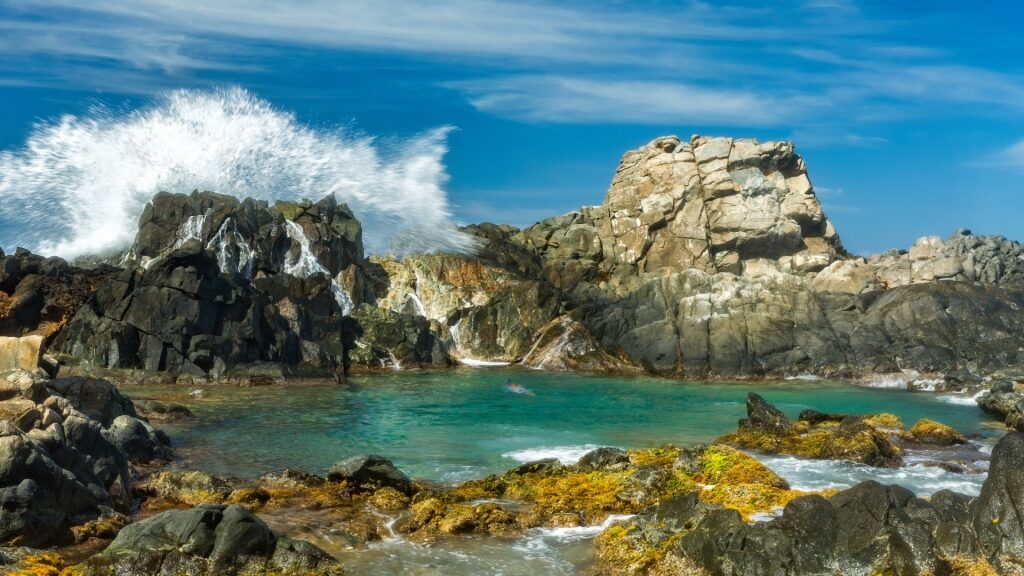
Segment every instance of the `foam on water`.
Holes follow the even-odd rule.
[[[525,449],[507,452],[502,454],[503,457],[512,459],[522,463],[545,459],[554,458],[558,459],[562,464],[572,464],[577,462],[581,457],[589,452],[598,448],[599,446],[592,444],[585,445],[542,447]]]
[[[510,362],[492,361],[470,358],[460,358],[459,362],[465,365],[475,367],[491,367],[508,366]]]
[[[794,489],[809,491],[832,489],[844,489],[866,480],[874,480],[884,484],[898,484],[921,496],[929,495],[945,488],[972,496],[978,495],[986,475],[982,473],[964,473],[950,472],[939,467],[924,465],[925,458],[915,458],[908,456],[903,467],[896,469],[877,468],[846,461],[818,460],[808,460],[787,456],[753,454],[756,458],[787,480]],[[978,467],[984,467],[985,463],[977,462]]]
[[[951,394],[941,395],[936,397],[937,400],[952,404],[974,407],[977,408],[977,399],[986,391],[982,391],[972,396],[968,396],[960,394]]]
[[[0,243],[4,248],[22,246],[41,253],[71,258],[88,254],[107,254],[127,247],[135,236],[138,219],[150,198],[158,191],[187,192],[198,189],[270,201],[307,199],[316,200],[331,194],[351,207],[364,224],[367,250],[400,254],[420,251],[472,249],[472,240],[454,227],[444,186],[448,178],[443,162],[448,128],[441,128],[388,147],[370,137],[335,128],[314,128],[300,123],[293,114],[276,108],[243,89],[233,88],[217,90],[179,90],[167,94],[149,106],[123,113],[98,105],[82,116],[68,115],[36,125],[22,149],[0,152]]]

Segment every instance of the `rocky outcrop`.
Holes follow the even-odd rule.
[[[441,334],[441,325],[435,320],[429,320],[421,315],[398,312],[365,304],[356,308],[345,321],[345,335],[353,340],[346,343],[348,367],[353,370],[382,368],[397,369],[420,367],[446,368],[453,364],[448,345]]]
[[[0,337],[40,336],[48,340],[70,320],[83,302],[115,273],[116,269],[106,266],[89,269],[74,267],[57,257],[45,258],[20,248],[10,255],[5,255],[0,249]]]
[[[1024,434],[1010,433],[995,446],[990,474],[979,497],[973,499],[944,489],[925,501],[903,488],[867,481],[829,497],[810,495],[790,500],[779,518],[751,524],[743,521],[739,513],[698,498],[696,493],[673,497],[640,513],[626,526],[612,527],[598,538],[601,574],[684,573],[737,576],[843,574],[1017,574],[1022,568],[1024,538],[1016,505],[1024,496],[1016,465],[1024,455]]]
[[[792,422],[779,410],[754,393],[749,393],[747,400],[747,418],[740,420],[737,432],[720,438],[723,443],[768,453],[787,454],[804,458],[847,460],[880,467],[899,467],[902,462],[902,451],[896,442],[904,438],[914,442],[945,445],[967,442],[964,437],[951,428],[936,422],[922,420],[907,433],[898,417],[888,414],[857,416],[824,414],[813,410],[803,411],[797,421]]]
[[[237,505],[207,505],[187,510],[166,511],[124,528],[104,551],[74,568],[76,572],[89,576],[132,576],[140,574],[193,574],[197,575],[268,574],[314,574],[322,576],[342,576],[343,570],[336,560],[325,552],[307,542],[277,535],[257,516]]]
[[[818,202],[803,162],[789,143],[695,137],[688,142],[666,136],[625,154],[602,205],[545,220],[523,230],[488,225],[466,229],[478,237],[479,253],[473,257],[437,255],[381,263],[393,283],[381,301],[392,309],[429,316],[448,328],[453,356],[528,363],[557,369],[624,370],[634,367],[680,377],[787,375],[806,372],[845,376],[910,369],[926,372],[986,372],[1024,362],[1024,248],[1016,242],[959,231],[946,241],[924,238],[908,252],[890,252],[866,260],[848,255]],[[582,348],[600,361],[573,361]],[[557,346],[568,333],[575,344]]]
[[[7,375],[0,410],[0,541],[7,542],[16,539],[30,545],[72,540],[70,528],[93,519],[112,508],[127,511],[132,501],[130,463],[140,464],[165,460],[170,457],[170,444],[166,436],[138,418],[129,400],[120,395],[108,381],[78,379],[45,381],[26,372]]]
[[[981,394],[976,400],[980,408],[987,412],[1004,420],[1006,426],[1024,433],[1024,387],[1011,380],[1000,380],[993,383],[988,391]]]
[[[566,290],[579,281],[612,274],[617,276],[694,269],[709,273],[723,272],[742,273],[746,269],[768,266],[797,273],[820,270],[844,254],[840,241],[816,198],[802,159],[795,153],[792,143],[696,137],[685,143],[674,137],[663,137],[624,155],[602,205],[536,224],[521,233],[522,242],[544,256],[547,279]]]
[[[359,224],[349,210],[328,198],[317,202],[268,204],[209,193],[158,194],[141,219],[138,237],[121,262],[129,268],[104,285],[54,340],[52,348],[96,366],[181,372],[203,378],[242,372],[271,362],[285,373],[325,374],[345,369],[447,366],[460,359],[517,362],[544,369],[648,372],[686,378],[782,376],[809,372],[840,377],[904,370],[985,374],[1009,366],[1024,366],[1024,248],[1016,242],[959,231],[947,240],[924,238],[906,252],[891,252],[865,259],[848,255],[817,199],[805,165],[791,143],[697,137],[685,141],[665,136],[624,155],[602,204],[543,221],[523,230],[484,223],[463,229],[476,239],[474,254],[431,254],[394,258],[363,258]]]

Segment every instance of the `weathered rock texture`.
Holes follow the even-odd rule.
[[[1019,574],[1024,567],[1024,531],[1018,507],[1024,493],[1017,467],[1024,454],[1024,434],[1010,433],[994,449],[990,473],[977,499],[944,490],[925,500],[900,487],[866,481],[829,498],[813,495],[790,500],[780,518],[754,524],[745,523],[738,512],[699,500],[696,493],[671,498],[642,512],[625,527],[613,527],[599,539],[603,561],[600,574],[683,573],[738,576],[843,574],[848,575],[896,574],[903,575],[948,574],[993,574]],[[691,571],[677,572],[683,566]]]
[[[35,545],[69,540],[71,527],[91,520],[112,507],[127,512],[132,501],[130,463],[142,464],[170,458],[169,438],[139,418],[130,401],[124,397],[108,381],[74,378],[45,381],[27,372],[12,372],[0,380],[0,541],[7,542],[17,539],[26,544]]]
[[[117,271],[107,265],[91,269],[76,268],[60,258],[45,258],[19,248],[11,255],[5,255],[0,249],[0,336],[18,337],[27,335],[40,336],[49,339],[68,322],[85,300]]]
[[[106,282],[53,339],[51,347],[94,366],[183,372],[202,377],[238,373],[269,363],[286,367],[285,373],[329,373],[351,368],[368,369],[448,366],[458,359],[515,362],[548,369],[614,371],[638,369],[678,377],[780,376],[808,372],[841,377],[906,369],[977,375],[1024,364],[1024,245],[1001,238],[975,236],[960,230],[946,241],[925,237],[907,252],[894,251],[866,259],[848,255],[817,200],[804,163],[790,143],[696,137],[687,142],[666,136],[625,154],[602,204],[543,221],[524,229],[487,224],[466,227],[479,246],[474,254],[428,254],[401,259],[363,257],[360,226],[348,209],[329,198],[317,202],[268,204],[209,193],[159,194],[141,218],[138,238],[121,263],[129,268]],[[3,264],[18,269],[26,254]]]
[[[240,506],[206,505],[188,510],[169,510],[124,528],[106,550],[74,568],[77,573],[92,576],[133,576],[139,574],[231,575],[236,574],[293,574],[325,576],[343,576],[343,570],[336,560],[325,552],[307,542],[277,535],[258,517]]]
[[[841,375],[899,370],[986,372],[1024,361],[1024,248],[1019,243],[959,231],[947,241],[924,238],[908,252],[890,252],[867,260],[847,255],[816,198],[803,162],[791,144],[697,137],[686,143],[667,136],[624,155],[603,204],[544,221],[520,231],[507,226],[482,225],[466,229],[480,239],[481,251],[473,256],[434,255],[381,262],[390,282],[379,304],[397,311],[427,316],[445,327],[455,357],[513,361],[554,369],[619,370],[632,366],[663,374],[687,377],[781,375],[810,371]]]
[[[319,374],[343,371],[346,363],[346,334],[344,318],[357,304],[374,301],[371,266],[363,257],[360,226],[349,210],[329,197],[317,203],[265,203],[209,193],[184,194],[158,194],[141,217],[139,235],[122,263],[129,267],[99,289],[59,336],[55,344],[63,352],[93,366],[168,371],[215,377],[264,363],[280,364],[298,373],[309,372]]]

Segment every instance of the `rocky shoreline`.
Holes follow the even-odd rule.
[[[508,538],[538,527],[555,528],[608,525],[597,538],[595,574],[817,574],[837,570],[845,574],[1017,574],[1024,529],[1013,510],[1024,489],[1014,471],[1024,449],[1024,435],[1010,432],[995,445],[989,475],[976,499],[943,490],[924,501],[903,488],[867,481],[845,490],[810,493],[791,489],[786,480],[737,447],[750,448],[751,433],[758,436],[757,450],[891,466],[905,447],[955,445],[968,440],[942,424],[923,420],[908,428],[893,415],[836,415],[807,410],[794,422],[752,392],[737,431],[712,444],[637,450],[599,447],[569,466],[553,459],[530,462],[500,474],[451,486],[413,480],[382,456],[360,455],[335,464],[325,477],[291,469],[250,481],[216,477],[205,472],[163,467],[172,458],[166,436],[144,421],[133,403],[107,381],[74,378],[49,380],[13,372],[5,379],[17,394],[0,403],[7,409],[36,397],[35,418],[24,414],[8,425],[0,459],[0,524],[7,547],[0,548],[0,561],[14,574],[258,574],[341,575],[343,565],[316,546],[287,535],[294,527],[276,518],[316,513],[317,523],[357,549],[373,542],[396,537],[426,543],[463,536]],[[140,401],[148,414],[184,413],[171,405]],[[833,446],[818,454],[807,454],[803,446]],[[57,442],[61,430],[67,430],[65,444]],[[57,553],[37,548],[57,545]]]

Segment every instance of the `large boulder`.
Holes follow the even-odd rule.
[[[105,550],[75,567],[78,572],[90,576],[126,576],[166,574],[187,574],[202,575],[315,573],[325,576],[340,576],[344,573],[337,561],[325,552],[306,542],[278,536],[259,518],[240,506],[206,505],[188,510],[166,511],[124,528]]]
[[[1024,433],[1012,432],[1003,437],[993,449],[988,476],[977,499],[971,505],[979,549],[987,557],[1019,559],[1024,558],[1024,487],[1024,478],[1021,474],[1021,464],[1024,460]]]

